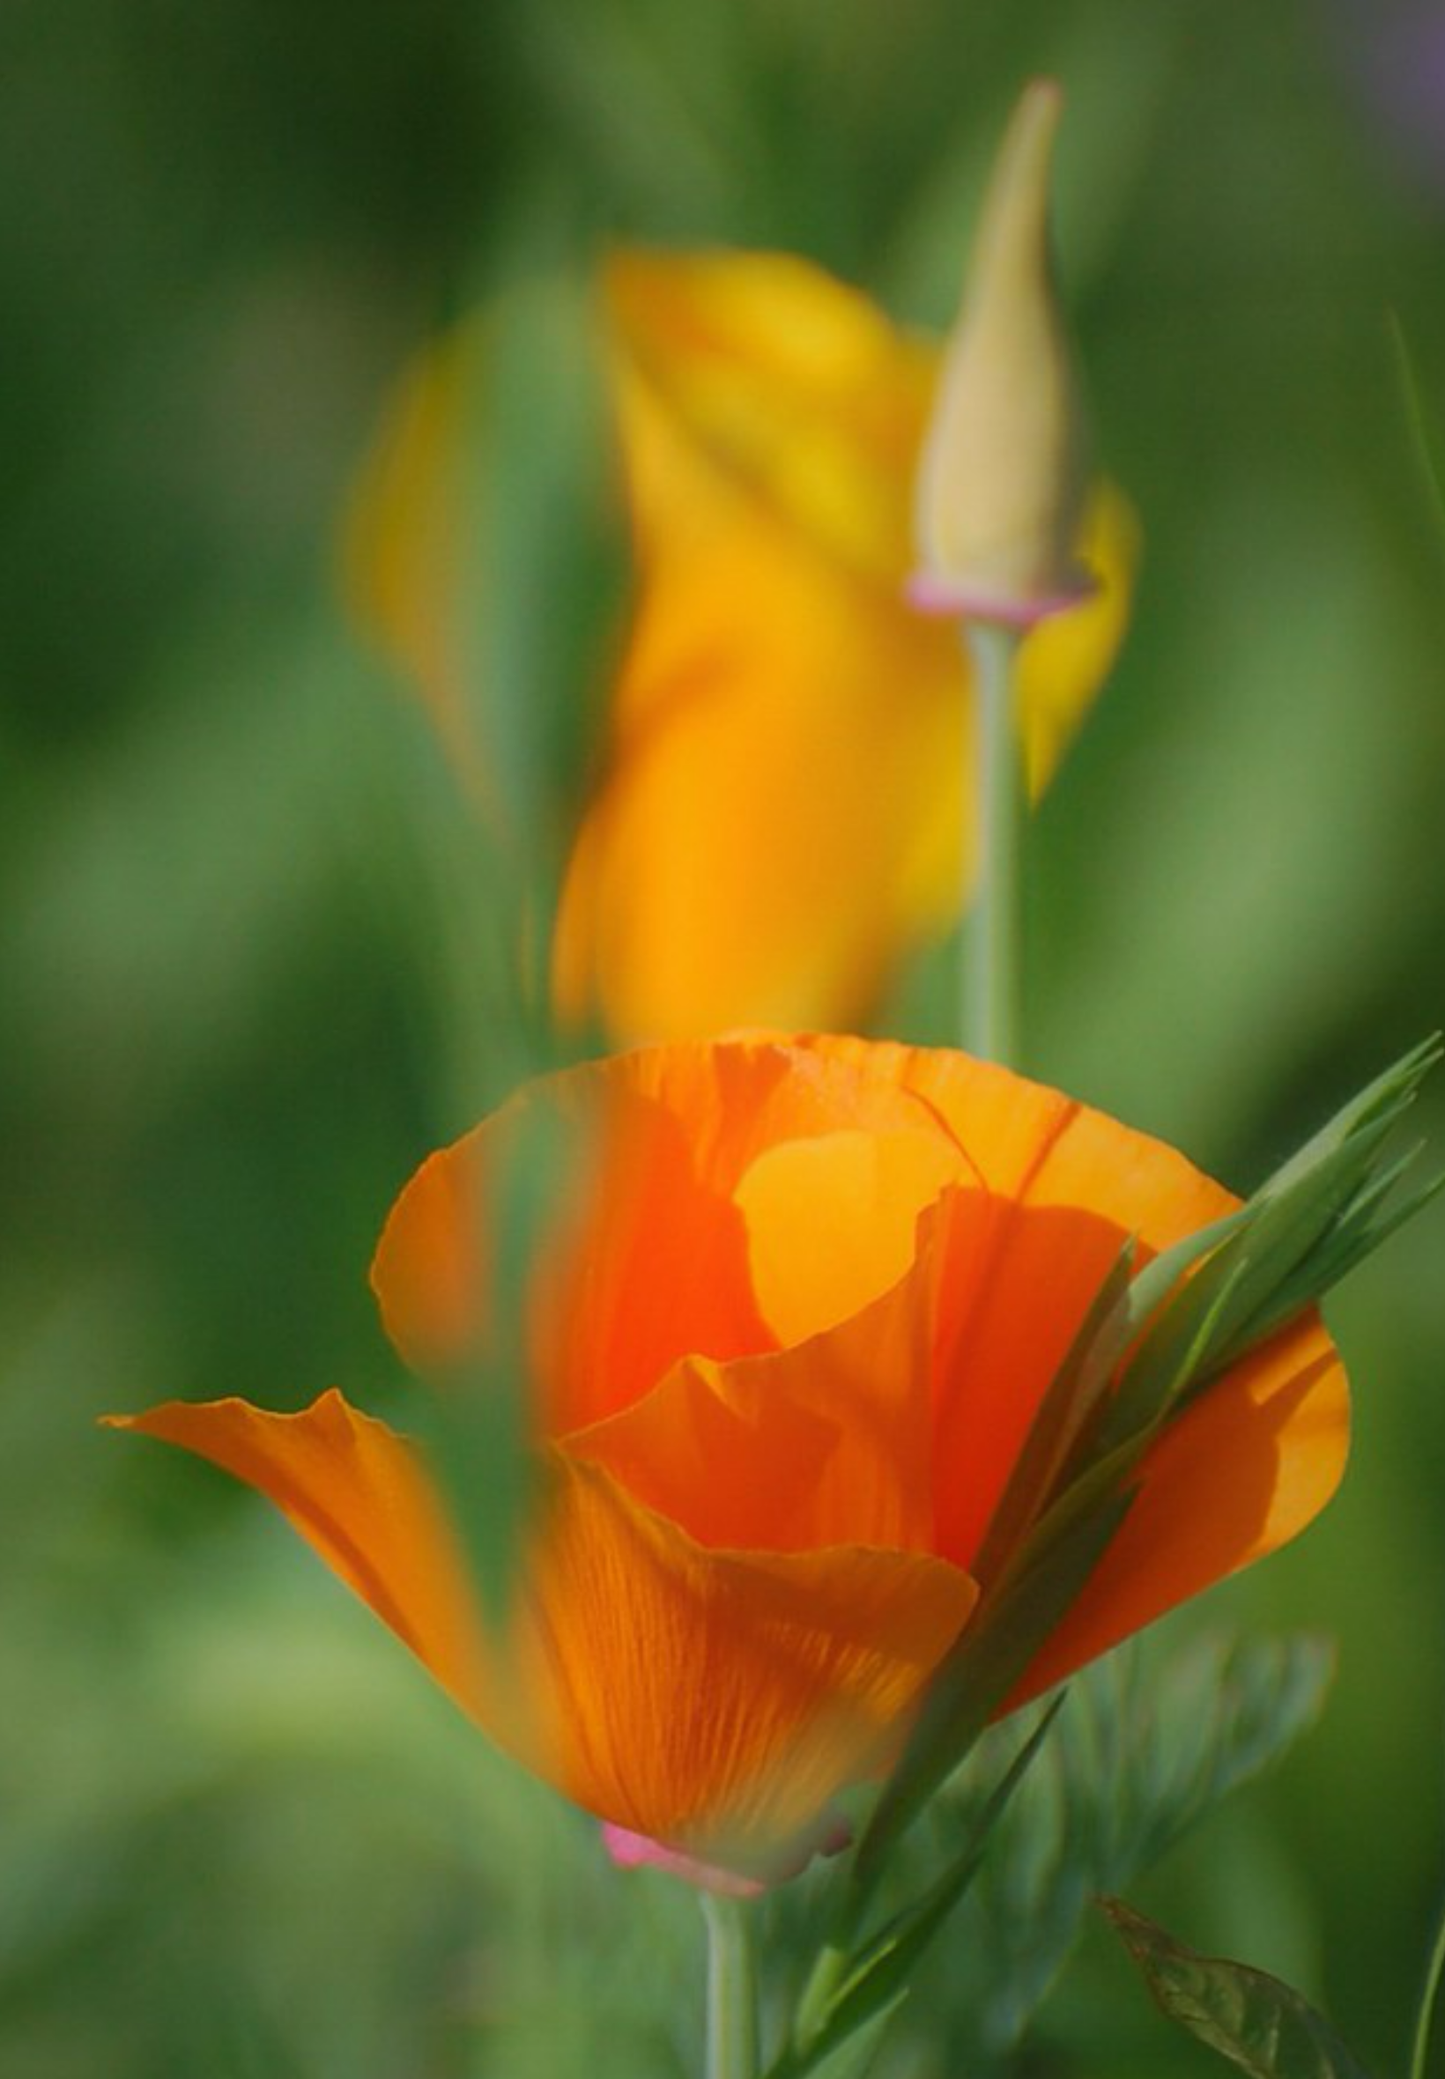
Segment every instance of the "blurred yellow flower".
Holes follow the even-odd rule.
[[[867,299],[803,260],[778,254],[622,252],[605,266],[599,302],[636,570],[634,610],[612,697],[604,767],[579,829],[565,879],[554,951],[555,1007],[567,1023],[595,1018],[614,1039],[685,1037],[752,1023],[828,1028],[862,1023],[907,949],[952,924],[971,873],[969,672],[952,626],[915,613],[903,596],[913,557],[913,480],[940,366],[937,344],[899,330]],[[388,650],[425,694],[458,756],[485,778],[486,747],[468,737],[461,629],[478,607],[458,559],[463,473],[453,465],[464,407],[488,382],[485,324],[476,323],[422,359],[406,386],[360,490],[348,539],[351,588]],[[1018,668],[1021,718],[1032,787],[1044,785],[1110,665],[1124,627],[1136,541],[1131,511],[1116,490],[1099,485],[1088,500],[1078,552],[1101,579],[1097,592],[1026,636]]]

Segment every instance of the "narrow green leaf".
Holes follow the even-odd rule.
[[[971,1567],[976,1579],[985,1586],[993,1581],[1051,1495],[1093,1411],[1098,1397],[1127,1345],[1127,1305],[1134,1283],[1130,1276],[1136,1250],[1135,1238],[1129,1237],[1099,1288],[1070,1348],[1047,1390]]]
[[[913,1956],[923,1947],[972,1881],[991,1835],[1047,1737],[1066,1699],[1063,1692],[1054,1697],[1004,1774],[989,1795],[969,1829],[967,1845],[921,1898],[897,1914],[864,1950],[844,1984],[842,1998],[859,1989],[883,1963]]]
[[[1098,1289],[1066,1355],[1048,1388],[973,1565],[973,1573],[987,1587],[1079,1465],[1082,1448],[1087,1444],[1093,1457],[1098,1432],[1094,1419],[1121,1358],[1199,1258],[1217,1248],[1249,1215],[1246,1207],[1182,1239],[1130,1277],[1138,1242],[1131,1236]]]
[[[765,2079],[823,2079],[863,2079],[877,2057],[890,2023],[907,2001],[909,1988],[903,1987],[854,2032],[825,2053],[810,2055],[801,2064],[789,2053],[766,2069]]]
[[[794,2079],[827,2069],[827,2062],[840,2046],[891,2016],[907,1994],[917,1962],[976,1877],[994,1829],[1042,1747],[1065,1700],[1061,1693],[1051,1704],[970,1822],[963,1848],[920,1896],[895,1914],[836,1977],[823,2001],[811,2002],[805,1992],[794,2041],[766,2074],[766,2079]]]
[[[1420,468],[1430,512],[1441,547],[1445,550],[1445,441],[1436,416],[1424,392],[1404,328],[1397,313],[1391,312],[1388,319],[1407,430]]]
[[[1244,1271],[1238,1250],[1243,1234],[1238,1228],[1194,1277],[1179,1285],[1150,1324],[1121,1378],[1089,1445],[1091,1462],[1146,1439],[1161,1424],[1175,1401],[1200,1368],[1224,1319]]]
[[[1347,1101],[1318,1132],[1268,1178],[1257,1196],[1273,1196],[1288,1188],[1351,1134],[1382,1120],[1395,1122],[1412,1101],[1425,1077],[1445,1054],[1445,1038],[1437,1032],[1418,1044]]]
[[[1386,1117],[1361,1128],[1281,1192],[1267,1188],[1256,1195],[1257,1214],[1241,1241],[1241,1257],[1248,1263],[1248,1274],[1236,1296],[1236,1318],[1245,1323],[1289,1274],[1308,1260],[1311,1252],[1368,1188],[1375,1160],[1397,1123]]]
[[[1334,1657],[1325,1642],[1310,1638],[1229,1640],[1217,1637],[1171,1645],[1167,1628],[1118,1648],[1069,1680],[1067,1710],[994,1832],[983,1866],[915,1979],[917,2005],[953,2072],[994,2074],[1013,2067],[1010,2055],[1067,1959],[1096,1895],[1126,1891],[1241,1784],[1273,1764],[1317,1717]],[[948,1780],[915,1831],[897,1845],[889,1862],[889,1885],[920,1889],[945,1844],[960,1839],[1011,1751],[1016,1734],[1013,1719],[990,1728],[966,1763]]]
[[[1159,1351],[1149,1350],[1141,1361],[1154,1377],[1158,1412],[1165,1412],[1184,1390],[1216,1369],[1219,1352],[1231,1344],[1253,1340],[1252,1324],[1284,1282],[1299,1270],[1347,1204],[1356,1196],[1375,1152],[1390,1131],[1391,1121],[1370,1124],[1339,1146],[1330,1149],[1282,1190],[1263,1189],[1246,1207],[1248,1217],[1205,1272],[1180,1294],[1179,1313],[1189,1339],[1182,1354],[1177,1347],[1180,1337],[1164,1332]]]
[[[1237,1339],[1219,1352],[1214,1362],[1216,1371],[1230,1366],[1252,1346],[1265,1339],[1336,1284],[1445,1189],[1445,1172],[1435,1177],[1382,1212],[1378,1218],[1370,1218],[1420,1153],[1419,1145],[1359,1196],[1358,1216],[1340,1224],[1272,1298]]]
[[[522,1384],[527,1374],[525,1307],[532,1265],[560,1205],[575,1188],[588,1153],[587,1135],[548,1106],[534,1103],[513,1109],[510,1135],[499,1139],[500,1154],[477,1184],[476,1224],[491,1262],[476,1265],[477,1288],[489,1311],[485,1332],[462,1365],[429,1383],[434,1389],[419,1397],[413,1427],[426,1446],[477,1586],[489,1608],[500,1614],[508,1607],[517,1555],[539,1498],[539,1471]]]
[[[1249,1219],[1250,1209],[1246,1206],[1215,1221],[1159,1253],[1132,1279],[1127,1297],[1127,1340],[1131,1340],[1162,1307],[1180,1280],[1200,1259],[1232,1238]]]
[[[1164,2014],[1255,2079],[1367,2079],[1363,2068],[1325,2020],[1300,1994],[1266,1973],[1232,1961],[1200,1956],[1116,1898],[1098,1901],[1120,1935]]]
[[[564,843],[600,728],[606,671],[618,633],[628,571],[593,284],[548,226],[532,227],[555,251],[553,271],[504,290],[490,304],[485,352],[477,361],[462,459],[466,532],[458,559],[464,592],[465,688],[508,839],[522,856],[545,861]]]
[[[473,749],[466,797],[493,853],[492,906],[502,921],[519,1014],[545,1031],[551,925],[580,803],[600,757],[607,693],[624,630],[631,573],[595,277],[590,260],[575,250],[571,228],[543,196],[522,199],[510,241],[502,244],[482,310],[450,343],[459,387],[447,444],[448,529],[440,548],[447,572],[441,627],[461,733]]]
[[[1016,1563],[980,1605],[958,1643],[939,1667],[903,1756],[883,1790],[852,1861],[851,1880],[860,1899],[869,1896],[894,1841],[910,1825],[937,1788],[965,1756],[1077,1596],[1133,1501],[1132,1493],[1106,1491],[1086,1507],[1076,1505],[1066,1520],[1039,1528]]]
[[[1438,1915],[1417,2009],[1413,2033],[1409,2079],[1426,2079],[1426,2069],[1436,2005],[1442,1979],[1445,1975],[1445,1905]]]
[[[1438,1037],[1423,1043],[1355,1096],[1253,1195],[1212,1257],[1178,1287],[1140,1342],[1091,1446],[1106,1452],[1130,1435],[1156,1429],[1185,1399],[1322,1294],[1424,1201],[1424,1193],[1394,1213],[1381,1214],[1382,1202],[1404,1172],[1404,1162],[1379,1163],[1380,1152],[1441,1052]]]

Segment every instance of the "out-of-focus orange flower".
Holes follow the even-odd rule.
[[[1197,1231],[1236,1202],[1171,1150],[1049,1090],[960,1055],[850,1039],[749,1039],[656,1047],[545,1079],[417,1171],[390,1214],[372,1272],[389,1333],[420,1373],[462,1365],[494,1335],[485,1208],[515,1135],[540,1115],[575,1129],[587,1160],[537,1249],[522,1305],[530,1418],[546,1480],[502,1618],[483,1611],[422,1451],[330,1392],[301,1414],[276,1415],[237,1400],[160,1406],[128,1424],[202,1454],[263,1491],[502,1747],[612,1825],[734,1868],[766,1868],[815,1834],[832,1795],[893,1757],[929,1678],[975,1609],[975,1557],[1050,1380],[1127,1234],[1149,1254]],[[1037,1692],[1181,1600],[1295,1535],[1334,1490],[1347,1446],[1346,1382],[1332,1345],[1312,1312],[1218,1378],[1150,1446],[1132,1509],[1011,1699]]]
[[[628,254],[614,256],[602,275],[599,322],[615,405],[636,569],[635,612],[613,695],[605,765],[570,858],[555,946],[555,998],[565,1020],[596,1017],[615,1039],[674,1039],[750,1024],[846,1028],[865,1019],[903,952],[954,921],[971,874],[969,673],[954,628],[914,612],[904,595],[913,561],[912,488],[939,370],[937,345],[899,330],[868,300],[799,258],[744,253]],[[425,693],[459,755],[484,775],[487,746],[467,740],[465,626],[479,614],[474,575],[458,567],[467,402],[488,392],[487,332],[480,322],[422,360],[405,390],[362,489],[348,542],[352,589],[391,652]],[[1100,486],[1088,504],[1078,554],[1100,577],[1098,592],[1027,636],[1019,663],[1020,718],[1034,790],[1047,780],[1109,666],[1123,630],[1135,544],[1133,520],[1119,493]]]

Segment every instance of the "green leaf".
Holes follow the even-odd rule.
[[[1317,1716],[1334,1662],[1329,1644],[1310,1637],[1233,1643],[1208,1637],[1173,1646],[1165,1632],[1130,1642],[1070,1679],[1068,1709],[991,1836],[989,1852],[943,1941],[924,1959],[918,1977],[917,2010],[926,2012],[939,2066],[983,2078],[1002,2067],[1070,1952],[1097,1893],[1127,1889],[1239,1785],[1274,1763]],[[1012,1722],[991,1728],[912,1833],[897,1844],[890,1859],[889,1888],[919,1884],[988,1795],[1016,1735]]]
[[[1248,1216],[1245,1208],[1180,1240],[1131,1278],[1138,1238],[1129,1236],[1099,1288],[1039,1408],[970,1570],[987,1588],[1062,1489],[1085,1444],[1093,1441],[1094,1419],[1121,1358],[1200,1256],[1214,1250]]]
[[[1137,1247],[1135,1237],[1129,1237],[1102,1283],[1039,1407],[971,1568],[975,1578],[985,1587],[993,1581],[1044,1507],[1129,1339],[1123,1325],[1137,1280],[1129,1278]]]
[[[491,906],[504,934],[524,1021],[545,1023],[552,918],[581,803],[600,758],[608,693],[624,634],[631,571],[595,275],[590,261],[574,252],[571,232],[544,195],[523,200],[478,312],[447,343],[458,387],[453,422],[447,429],[446,530],[436,546],[446,578],[441,610],[451,695],[473,754],[462,796],[491,853]]]
[[[902,1758],[884,1788],[851,1863],[835,1932],[835,1960],[846,1952],[886,1866],[925,1806],[974,1747],[1077,1596],[1131,1505],[1134,1480],[1142,1455],[1185,1400],[1354,1262],[1398,1216],[1387,1201],[1403,1165],[1383,1159],[1382,1148],[1442,1049],[1435,1039],[1417,1048],[1350,1100],[1244,1207],[1165,1252],[1131,1280],[1132,1244],[1126,1243],[1102,1284],[1048,1392],[980,1551],[982,1594],[972,1620],[934,1677]],[[1111,1398],[1107,1390],[1122,1357],[1127,1361]]]
[[[428,1383],[429,1390],[418,1396],[411,1427],[423,1443],[483,1600],[499,1616],[508,1608],[517,1558],[540,1495],[540,1465],[533,1443],[524,1384],[529,1363],[525,1310],[533,1265],[561,1206],[569,1201],[586,1166],[590,1145],[587,1132],[547,1103],[533,1101],[509,1108],[509,1132],[494,1136],[495,1156],[476,1180],[475,1223],[483,1244],[474,1275],[488,1314],[483,1334],[464,1362]]]
[[[528,279],[492,298],[475,355],[462,454],[462,536],[456,556],[463,638],[463,690],[475,721],[505,842],[519,853],[561,854],[600,729],[607,672],[620,628],[627,558],[593,284],[552,237],[555,259],[548,277]]]
[[[1049,1515],[1055,1534],[1071,1519],[1065,1501],[1087,1512],[1123,1490],[1150,1441],[1185,1400],[1322,1293],[1440,1188],[1435,1184],[1392,1208],[1386,1203],[1413,1156],[1382,1164],[1380,1151],[1441,1049],[1432,1039],[1362,1090],[1241,1208],[1165,1250],[1131,1278],[1135,1241],[1130,1237],[1102,1283],[1042,1402],[973,1565],[986,1594]]]
[[[1438,1036],[1419,1045],[1355,1096],[1252,1196],[1233,1218],[1212,1254],[1191,1277],[1183,1265],[1171,1297],[1159,1308],[1139,1343],[1089,1447],[1095,1455],[1107,1455],[1131,1437],[1144,1442],[1190,1396],[1318,1298],[1439,1188],[1433,1184],[1398,1207],[1386,1208],[1387,1195],[1400,1180],[1409,1160],[1382,1162],[1382,1149],[1442,1052]],[[1161,1258],[1143,1275],[1160,1274]]]
[[[1423,1080],[1445,1054],[1445,1039],[1437,1032],[1416,1045],[1348,1100],[1310,1140],[1267,1179],[1257,1196],[1275,1196],[1288,1189],[1349,1136],[1376,1124],[1394,1125],[1413,1101]]]
[[[1440,546],[1445,550],[1445,440],[1436,415],[1422,385],[1411,348],[1398,314],[1391,312],[1388,321],[1408,434],[1419,465],[1431,516]]]
[[[807,2073],[810,2079],[863,2079],[879,2053],[891,2022],[908,1997],[905,1987],[854,2032],[825,2055],[807,2061],[806,2065],[770,2068],[763,2079],[782,2079],[783,2070],[793,2074]]]
[[[1416,2013],[1413,2033],[1409,2079],[1425,2079],[1435,2010],[1442,1980],[1445,1976],[1445,1905],[1438,1914]]]
[[[1119,1933],[1164,2014],[1255,2079],[1368,2079],[1363,2068],[1321,2015],[1299,1993],[1262,1971],[1228,1960],[1201,1956],[1117,1899],[1103,1898],[1098,1903]]]
[[[1335,1228],[1294,1277],[1285,1283],[1249,1325],[1248,1337],[1220,1352],[1218,1368],[1228,1367],[1251,1344],[1262,1341],[1310,1303],[1316,1292],[1332,1287],[1445,1189],[1445,1172],[1437,1176],[1385,1209],[1384,1202],[1423,1149],[1422,1142],[1367,1184]],[[1380,1208],[1379,1218],[1370,1217]]]
[[[803,2079],[803,2075],[831,2069],[832,2054],[863,2032],[879,2031],[907,1995],[918,1960],[967,1891],[981,1867],[991,1835],[1043,1745],[1064,1702],[1062,1693],[1051,1704],[966,1827],[964,1845],[926,1889],[897,1913],[851,1958],[826,1950],[800,2005],[793,2041],[766,2073],[766,2079]]]
[[[892,1847],[976,1741],[1077,1596],[1130,1506],[1133,1495],[1107,1492],[1054,1529],[1042,1525],[1013,1568],[981,1602],[957,1644],[940,1664],[902,1758],[884,1788],[854,1857],[850,1875],[857,1893],[866,1900]]]
[[[1308,1636],[1231,1642],[1205,1637],[1164,1658],[1141,1642],[1120,1650],[1073,1682],[1075,1705],[1057,1743],[1060,1762],[1070,1775],[1069,1798],[1091,1846],[1091,1890],[1112,1889],[1132,1881],[1237,1786],[1277,1760],[1317,1720],[1334,1670],[1334,1651],[1328,1641]]]

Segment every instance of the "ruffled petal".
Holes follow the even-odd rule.
[[[678,1366],[648,1395],[611,1420],[568,1438],[568,1452],[606,1468],[635,1499],[670,1519],[705,1547],[797,1552],[844,1543],[929,1552],[934,1549],[931,1366],[934,1225],[925,1222],[923,1248],[911,1268],[883,1297],[834,1328],[770,1355],[719,1366],[691,1359]]]
[[[935,1485],[939,1551],[965,1567],[972,1560],[1048,1384],[1126,1236],[1138,1237],[1141,1261],[1233,1210],[1239,1201],[1172,1149],[1050,1089],[957,1053],[872,1045],[849,1039],[815,1039],[798,1043],[834,1061],[865,1057],[873,1073],[888,1074],[936,1107],[972,1160],[985,1191],[947,1200],[936,1363]],[[1185,1597],[1291,1536],[1327,1501],[1342,1469],[1347,1436],[1347,1383],[1329,1340],[1311,1316],[1219,1383],[1170,1431],[1149,1461],[1140,1497],[1045,1665],[1075,1665]]]
[[[409,1361],[422,1370],[456,1366],[484,1344],[493,1310],[491,1204],[511,1153],[525,1161],[527,1124],[554,1120],[565,1133],[574,1166],[559,1174],[557,1216],[537,1245],[526,1323],[542,1433],[558,1435],[603,1419],[650,1390],[681,1357],[700,1356],[723,1361],[768,1350],[862,1307],[902,1274],[912,1256],[915,1215],[964,1159],[932,1107],[853,1060],[828,1060],[762,1040],[644,1050],[547,1079],[420,1168],[388,1215],[371,1276],[388,1331]],[[819,1162],[827,1168],[831,1203],[805,1216],[799,1176],[821,1182]],[[839,1253],[833,1273],[818,1263],[821,1218]]]
[[[299,1413],[277,1414],[234,1398],[203,1404],[168,1402],[139,1415],[108,1418],[112,1426],[140,1432],[180,1446],[214,1463],[268,1497],[341,1579],[402,1639],[465,1710],[502,1731],[507,1693],[496,1682],[467,1573],[446,1514],[412,1446],[384,1424],[355,1410],[333,1389]]]
[[[968,1618],[976,1591],[960,1571],[926,1555],[843,1548],[784,1555],[705,1551],[677,1527],[631,1500],[602,1469],[553,1454],[551,1488],[520,1566],[515,1606],[502,1633],[484,1626],[457,1557],[454,1538],[420,1459],[401,1438],[329,1393],[299,1415],[274,1415],[235,1400],[194,1407],[174,1403],[117,1422],[195,1451],[266,1493],[323,1558],[409,1645],[453,1696],[501,1745],[584,1807],[615,1824],[737,1867],[761,1865],[813,1826],[834,1792],[879,1766],[898,1741],[927,1677]]]
[[[746,1227],[738,1207],[698,1174],[694,1148],[677,1115],[619,1065],[602,1064],[550,1079],[423,1164],[391,1209],[370,1273],[386,1326],[408,1361],[421,1370],[456,1364],[487,1334],[494,1253],[486,1210],[510,1159],[529,1156],[521,1138],[529,1114],[557,1120],[567,1134],[571,1168],[558,1172],[556,1212],[537,1241],[523,1322],[539,1403],[534,1412],[540,1433],[553,1435],[602,1418],[649,1389],[679,1357],[693,1352],[723,1358],[771,1347],[773,1338],[752,1300]]]
[[[532,1682],[548,1696],[561,1757],[554,1779],[577,1801],[614,1823],[730,1867],[743,1867],[809,1830],[836,1791],[881,1767],[897,1746],[928,1677],[966,1621],[977,1593],[966,1574],[925,1554],[842,1547],[787,1554],[708,1551],[630,1497],[600,1467],[562,1460],[539,1565],[529,1571]]]
[[[899,1068],[904,1081],[931,1097],[967,1148],[989,1189],[989,1231],[980,1236],[973,1212],[955,1232],[950,1264],[944,1271],[937,1364],[939,1549],[967,1565],[996,1506],[1047,1387],[1126,1238],[1137,1239],[1139,1263],[1232,1210],[1239,1202],[1169,1147],[1057,1093],[959,1055],[913,1053]]]
[[[712,1188],[735,1196],[758,1158],[787,1143],[857,1130],[875,1135],[931,1134],[954,1138],[935,1106],[888,1075],[888,1064],[871,1059],[867,1046],[833,1051],[765,1030],[716,1039],[645,1047],[597,1064],[588,1072],[616,1080],[656,1101],[684,1124],[698,1170]],[[965,1160],[954,1143],[954,1160]]]

